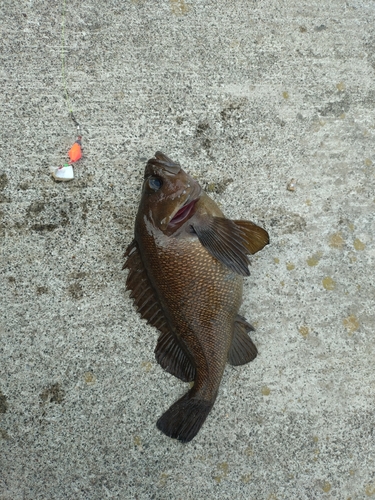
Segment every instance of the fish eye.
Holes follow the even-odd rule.
[[[148,180],[148,184],[151,189],[155,191],[157,191],[161,188],[163,183],[161,179],[157,177],[150,177]]]

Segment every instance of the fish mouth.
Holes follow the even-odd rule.
[[[176,213],[172,219],[170,221],[168,225],[169,227],[173,227],[178,224],[186,220],[191,216],[194,211],[195,205],[199,198],[197,198],[185,204],[176,212]]]

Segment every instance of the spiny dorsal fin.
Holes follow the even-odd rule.
[[[253,360],[257,355],[257,348],[251,340],[247,333],[250,331],[254,331],[254,328],[248,323],[244,317],[237,315],[234,325],[234,331],[232,343],[228,355],[228,363],[234,366],[237,366],[245,364]]]
[[[126,283],[126,288],[131,291],[131,298],[133,299],[138,312],[147,322],[158,329],[161,333],[155,351],[156,361],[168,372],[184,381],[192,381],[195,377],[195,369],[187,357],[175,334],[169,330],[168,324],[153,287],[148,277],[141,258],[136,241],[134,239],[124,254],[127,259],[123,267],[129,269],[129,272]]]
[[[140,256],[137,243],[134,239],[124,254],[127,259],[123,267],[129,269],[129,273],[126,282],[126,288],[131,291],[130,296],[133,300],[138,312],[142,318],[146,319],[148,323],[157,328],[162,332],[167,331],[167,323],[153,288],[150,282]]]

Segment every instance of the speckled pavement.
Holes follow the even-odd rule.
[[[0,216],[1,222],[0,447],[0,500],[135,499],[357,500],[375,497],[375,321],[374,317],[375,199],[375,5],[374,1],[220,0],[153,0],[66,1],[66,84],[75,116],[82,125],[84,158],[75,166],[75,179],[69,183],[55,183],[48,170],[63,163],[77,131],[69,118],[61,72],[61,29],[63,2],[7,1],[2,3]],[[254,257],[250,278],[245,280],[242,312],[257,329],[252,336],[260,354],[252,364],[236,368],[227,366],[214,408],[197,437],[186,446],[159,433],[155,421],[188,387],[162,370],[153,357],[158,333],[137,316],[125,288],[126,272],[121,270],[124,250],[131,240],[145,161],[160,149],[197,178],[230,218],[253,220],[270,231],[271,245]],[[294,178],[294,191],[286,188]]]

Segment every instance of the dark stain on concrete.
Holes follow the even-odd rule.
[[[56,224],[35,224],[31,226],[31,230],[38,232],[49,232],[54,230],[58,228],[58,225]]]
[[[0,429],[0,438],[5,440],[9,440],[10,438],[8,434],[4,429]]]
[[[239,120],[242,116],[243,110],[248,103],[248,98],[240,98],[227,103],[220,113],[221,119],[225,122],[231,120]]]
[[[1,173],[0,176],[0,190],[4,190],[7,185],[9,181],[7,175],[5,173]]]
[[[86,199],[86,201],[82,202],[82,219],[85,220],[86,220],[88,212],[89,212],[89,203]]]
[[[32,215],[37,214],[43,211],[45,207],[45,204],[42,202],[34,202],[28,207],[26,211],[29,216],[34,216]]]
[[[70,221],[68,216],[65,210],[60,210],[60,214],[62,219],[61,224],[62,226],[66,226],[66,225],[70,224]]]
[[[233,182],[233,178],[228,178],[221,181],[208,183],[204,188],[205,191],[209,193],[214,193],[221,194],[225,191],[229,184]]]
[[[323,116],[332,116],[338,117],[344,113],[348,112],[350,108],[350,99],[348,95],[344,94],[342,98],[340,100],[328,103],[325,107],[319,110],[320,114]]]
[[[296,213],[288,212],[284,211],[280,208],[279,213],[270,218],[268,222],[271,227],[277,228],[279,234],[289,234],[297,232],[303,232],[306,227],[306,220],[300,215]]]
[[[0,391],[0,413],[6,413],[7,409],[8,409],[8,405],[6,396]]]
[[[44,286],[38,286],[36,290],[37,295],[42,295],[48,293],[48,287]]]
[[[211,129],[209,124],[207,120],[198,123],[195,134],[196,136],[199,140],[203,148],[207,151],[209,151],[211,147],[212,141],[209,135]]]
[[[86,272],[81,271],[77,271],[75,272],[71,272],[69,276],[73,279],[78,280],[86,278],[88,275],[88,273]]]
[[[26,212],[26,216],[30,219],[34,219],[34,224],[30,226],[31,230],[41,233],[46,232],[50,232],[60,227],[64,227],[70,224],[70,221],[67,213],[64,209],[59,211],[59,216],[56,214],[53,216],[54,222],[45,222],[41,221],[37,222],[36,221],[37,216],[46,209],[45,203],[41,202],[34,202],[27,208]],[[26,225],[22,224],[22,228]],[[53,209],[51,213],[53,213]],[[57,219],[60,218],[60,220]]]
[[[40,398],[43,404],[44,403],[52,403],[61,404],[64,399],[65,399],[65,392],[61,387],[59,383],[56,383],[44,389],[44,391],[40,394]]]
[[[69,278],[74,281],[69,285],[68,289],[68,293],[73,299],[78,300],[83,298],[84,294],[83,287],[81,283],[83,279],[84,281],[89,275],[89,273],[82,271],[74,271],[69,274]]]
[[[68,290],[69,295],[74,299],[78,300],[83,298],[83,294],[84,296],[82,285],[78,282],[76,282],[69,285]]]

